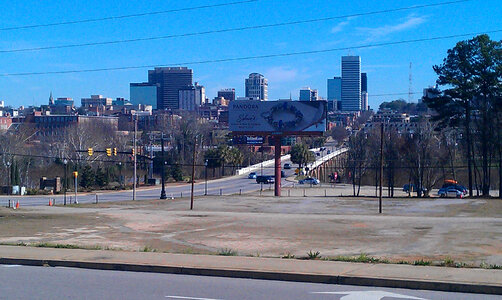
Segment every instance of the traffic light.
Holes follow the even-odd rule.
[[[135,156],[135,149],[133,147],[132,152],[132,156]]]
[[[117,156],[118,150],[117,152],[117,148],[113,148],[113,155],[116,156]]]
[[[106,148],[106,152],[107,156],[112,156],[112,149],[110,148]]]
[[[89,147],[88,150],[88,155],[91,156],[93,155],[93,148]]]

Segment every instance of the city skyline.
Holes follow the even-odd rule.
[[[249,30],[245,32],[225,33],[128,44],[124,47],[113,45],[1,54],[0,61],[3,67],[0,73],[36,72],[86,69],[155,64],[160,66],[186,62],[291,52],[350,47],[355,49],[306,55],[213,63],[201,65],[185,64],[194,71],[194,80],[206,86],[206,93],[211,100],[221,88],[235,88],[237,96],[244,96],[244,79],[251,73],[259,73],[269,80],[269,99],[273,100],[297,95],[302,87],[307,86],[317,89],[320,97],[327,98],[326,79],[339,75],[341,55],[360,55],[364,61],[361,71],[368,73],[370,106],[375,109],[380,102],[400,98],[407,99],[409,71],[409,63],[412,62],[414,101],[416,102],[423,88],[435,84],[436,76],[431,68],[435,64],[440,64],[446,53],[459,39],[466,40],[472,36],[418,43],[356,49],[360,46],[389,42],[493,30],[498,29],[487,15],[497,18],[502,12],[496,1],[484,1],[482,6],[474,0],[450,5],[373,15],[366,17],[350,17],[325,22],[278,27],[265,30]],[[124,20],[5,31],[0,50],[14,49],[153,36],[165,34],[179,34],[216,29],[232,28],[236,25],[248,26],[352,14],[415,5],[415,1],[405,1],[398,5],[390,1],[345,7],[335,6],[329,1],[316,2],[292,1],[287,6],[276,0],[261,0],[254,2],[219,8],[177,13],[176,18],[153,16]],[[101,94],[111,98],[129,97],[129,82],[145,82],[145,73],[149,68],[131,70],[31,76],[1,76],[0,81],[0,99],[13,106],[46,104],[50,91],[57,97],[85,98],[92,94]],[[67,21],[85,19],[89,16],[97,17],[160,10],[159,4],[153,3],[141,6],[123,7],[92,1],[88,4],[39,4],[35,1],[14,4],[5,12],[3,28],[28,24],[42,24],[52,20]],[[254,19],[248,19],[248,10],[258,11],[265,4],[272,14],[256,13]],[[186,8],[186,3],[173,3],[170,8]],[[490,35],[492,39],[499,40],[502,34],[496,33]],[[395,96],[381,97],[374,95],[403,93]],[[207,4],[203,1],[194,1],[193,6]],[[233,40],[225,47],[221,47],[223,41]],[[251,40],[260,47],[248,47]],[[229,17],[220,21],[221,12]],[[458,11],[470,12],[455,16]],[[34,7],[27,11],[23,7]]]

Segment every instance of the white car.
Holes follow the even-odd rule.
[[[452,187],[453,188],[439,189],[441,190],[437,194],[441,197],[448,197],[463,198],[464,196],[463,192],[456,189]]]

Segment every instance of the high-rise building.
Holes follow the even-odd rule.
[[[319,100],[318,93],[317,89],[311,89],[310,87],[307,87],[300,89],[299,98],[300,101],[315,101]]]
[[[367,73],[361,73],[361,92],[368,92],[367,85]]]
[[[364,91],[361,94],[361,110],[363,111],[367,111],[369,108],[368,97],[368,93]]]
[[[229,101],[233,101],[236,99],[236,95],[235,90],[234,88],[231,88],[227,89],[223,89],[219,91],[218,92],[217,97],[222,97]]]
[[[369,107],[369,97],[367,85],[367,73],[361,73],[361,107],[362,105],[361,109],[364,111],[367,111]]]
[[[191,86],[179,89],[179,103],[178,108],[184,110],[193,111],[205,103],[205,90],[204,86],[200,85],[196,82],[193,86]]]
[[[342,78],[340,77],[335,77],[332,79],[328,79],[327,82],[327,91],[328,109],[332,111],[337,110],[338,110],[338,104],[341,100],[342,88]]]
[[[179,109],[179,90],[192,85],[193,71],[185,67],[162,67],[161,68],[157,68],[148,71],[148,84],[158,84],[157,103],[157,109]]]
[[[245,97],[254,98],[264,101],[268,100],[268,80],[262,75],[258,73],[251,73],[245,81]]]
[[[341,110],[346,111],[360,111],[362,106],[361,99],[361,60],[359,56],[342,56],[342,85],[341,106]]]
[[[153,109],[157,109],[157,104],[159,84],[141,83],[130,83],[130,102],[134,105],[150,105]]]

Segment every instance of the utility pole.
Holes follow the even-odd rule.
[[[161,177],[161,181],[162,187],[161,192],[160,199],[167,199],[165,188],[165,158],[164,153],[165,155],[164,148],[164,133],[162,133],[161,138],[161,151],[162,159],[161,164],[162,162],[161,173],[162,171]]]
[[[204,195],[207,195],[207,172],[208,160],[206,159],[204,164],[205,166],[205,191]]]
[[[190,210],[193,210],[194,194],[194,181],[195,169],[196,153],[197,137],[195,136],[194,144],[193,149],[193,154],[192,169],[191,195],[191,199]]]
[[[281,196],[281,142],[282,136],[276,136],[274,137],[275,151],[275,181],[274,194],[277,198]]]
[[[383,161],[383,145],[384,139],[383,141],[384,129],[384,124],[382,120],[380,131],[380,135],[381,139],[380,144],[380,175],[379,182],[380,180],[379,195],[379,212],[381,215],[382,211],[382,201],[383,181],[383,170],[384,166]]]
[[[11,165],[10,161],[7,161],[8,178],[8,186],[7,195],[10,195],[11,193],[11,186],[10,188],[11,182]]]
[[[67,168],[68,160],[65,158],[63,162],[64,164],[64,205],[66,205],[67,199]]]
[[[413,85],[412,68],[412,62],[410,62],[409,67],[409,86],[408,99],[408,103],[411,103],[413,100]]]
[[[134,121],[134,130],[133,149],[133,160],[134,164],[133,177],[134,175],[133,184],[133,201],[136,200],[136,193],[137,173],[137,157],[136,152],[137,144],[136,146],[137,140],[136,142],[137,136],[137,115],[133,115]]]
[[[78,172],[76,171],[74,172],[73,173],[74,178],[75,192],[74,190],[75,199],[74,203],[77,204],[78,204],[77,197],[78,181]]]

